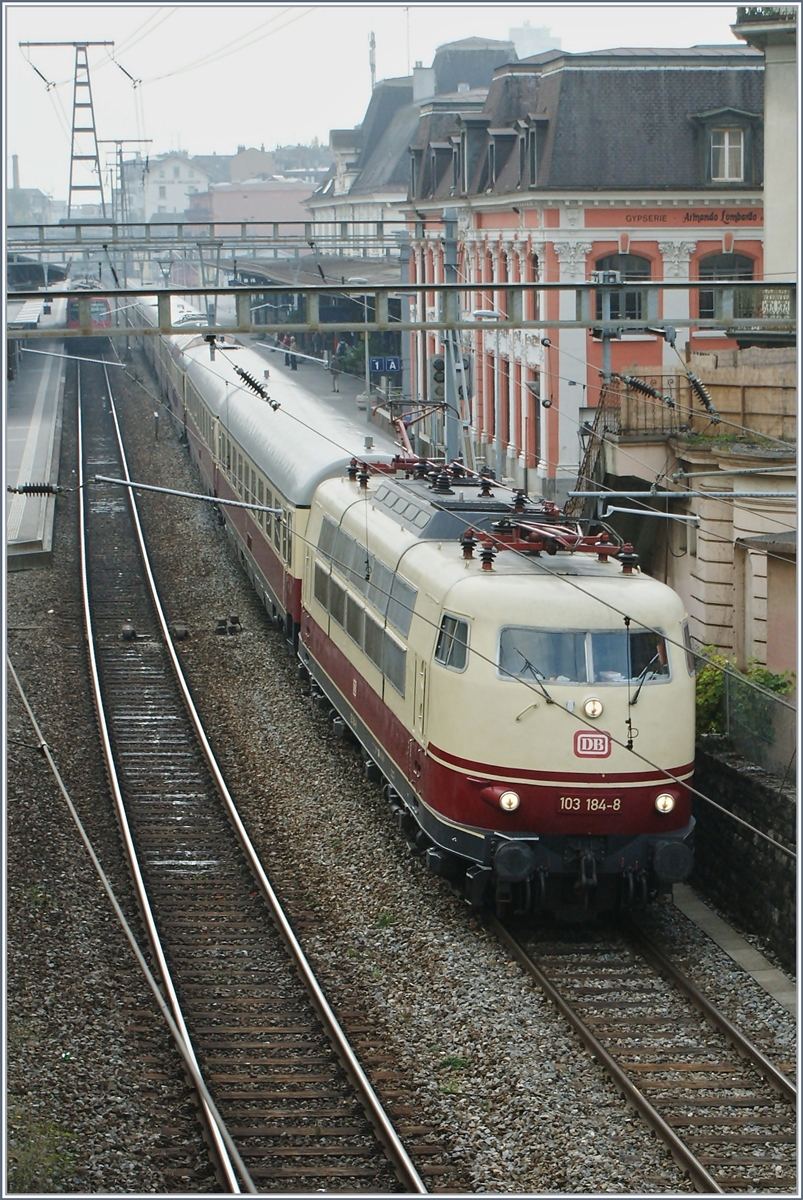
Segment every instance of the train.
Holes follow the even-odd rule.
[[[72,287],[78,294],[68,297],[66,311],[66,329],[71,330],[81,330],[83,336],[69,338],[70,350],[75,353],[93,352],[102,348],[106,337],[105,331],[112,327],[112,307],[107,297],[88,294],[94,286],[101,287],[98,281],[79,279],[72,282]]]
[[[500,916],[547,914],[572,921],[653,903],[689,877],[694,864],[692,798],[695,728],[695,667],[684,604],[674,591],[640,571],[636,556],[605,524],[568,520],[553,503],[502,486],[490,473],[417,458],[405,437],[399,443],[314,395],[297,375],[271,370],[270,352],[248,340],[230,342],[191,329],[175,336],[147,335],[143,343],[209,496],[255,506],[220,508],[241,563],[297,660],[299,674],[331,718],[335,730],[360,744],[367,776],[378,781],[412,852],[475,908],[492,907]]]

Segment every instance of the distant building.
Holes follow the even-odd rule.
[[[334,162],[328,177],[310,198],[308,206],[314,220],[316,236],[330,239],[328,253],[338,252],[331,240],[341,239],[340,251],[349,251],[352,238],[363,238],[368,255],[385,253],[381,245],[396,232],[403,232],[407,225],[402,212],[410,191],[410,146],[417,138],[422,114],[427,113],[435,123],[451,125],[458,114],[481,110],[495,68],[517,58],[513,42],[472,37],[438,47],[430,68],[416,62],[412,75],[378,81],[373,90],[362,124],[353,129],[331,129],[329,146]]]
[[[183,216],[192,205],[192,199],[195,195],[206,191],[209,186],[209,174],[183,153],[173,152],[150,159],[144,175],[144,220],[148,221],[155,217],[173,215],[177,217]]]
[[[518,57],[522,59],[550,50],[561,49],[562,44],[560,38],[553,35],[547,27],[532,27],[527,20],[523,26],[509,29],[509,38],[514,44]]]
[[[309,184],[303,180],[271,179],[251,179],[246,181],[212,184],[208,192],[208,209],[211,220],[222,222],[243,221],[265,223],[264,232],[269,233],[271,224],[309,222],[309,215],[305,203],[309,195]],[[296,229],[299,234],[304,230]]]

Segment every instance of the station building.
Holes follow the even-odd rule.
[[[713,294],[676,288],[665,292],[656,313],[648,313],[644,282],[763,278],[763,55],[751,47],[729,46],[666,50],[618,49],[582,54],[551,51],[498,67],[481,110],[455,115],[450,127],[425,108],[410,150],[410,228],[413,239],[413,276],[416,282],[444,281],[443,212],[452,209],[457,221],[458,278],[467,285],[467,311],[486,311],[494,293],[482,291],[482,283],[588,282],[595,271],[618,271],[626,289],[612,300],[611,316],[671,325],[673,318],[714,317]],[[520,481],[525,470],[538,472],[545,495],[558,495],[576,481],[581,432],[601,393],[602,343],[590,330],[549,330],[548,345],[534,332],[494,332],[491,320],[476,344],[476,396],[471,418],[478,451],[500,475]],[[723,330],[679,330],[675,348],[649,332],[625,332],[611,344],[611,369],[616,373],[663,372],[691,349],[734,346]],[[559,320],[575,317],[573,293],[539,293],[534,289],[528,315]],[[494,420],[501,422],[501,439],[495,437]]]

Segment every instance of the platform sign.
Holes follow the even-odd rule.
[[[373,373],[384,373],[386,369],[386,361],[385,357],[370,357],[370,371]]]
[[[399,356],[386,356],[386,367],[385,369],[388,374],[397,373],[401,372],[401,360]]]

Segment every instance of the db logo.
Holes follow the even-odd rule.
[[[574,754],[579,757],[602,758],[609,757],[611,750],[611,741],[610,736],[607,732],[582,730],[576,732],[574,736]]]

